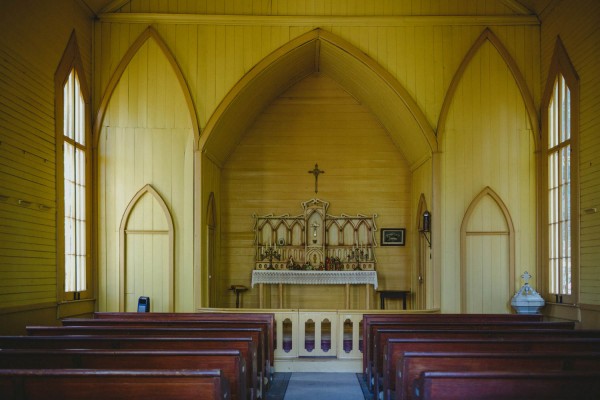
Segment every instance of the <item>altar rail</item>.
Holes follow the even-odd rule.
[[[335,360],[346,362],[351,370],[357,372],[362,372],[362,324],[363,314],[396,314],[400,311],[384,310],[330,310],[286,309],[269,310],[251,309],[200,309],[199,312],[273,312],[275,321],[275,335],[274,346],[275,370],[294,370],[290,366],[292,361],[297,364],[304,359],[319,360],[329,362]],[[439,313],[439,310],[410,310],[401,313]],[[340,367],[339,371],[349,371],[348,367]],[[317,371],[318,367],[313,364],[311,370]],[[337,367],[329,368],[330,372],[335,372]]]

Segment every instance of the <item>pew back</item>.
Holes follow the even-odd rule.
[[[142,327],[112,326],[109,325],[105,326],[26,326],[27,335],[37,336],[80,335],[101,335],[124,336],[152,336],[175,337],[197,337],[228,338],[251,337],[257,345],[258,365],[259,371],[264,371],[264,367],[267,363],[265,353],[265,349],[262,332],[261,328],[233,327],[158,327],[150,325]]]
[[[255,344],[256,338],[248,337],[176,337],[147,335],[141,336],[130,335],[122,336],[100,335],[80,335],[76,336],[64,335],[54,336],[8,336],[0,337],[0,348],[9,349],[19,348],[24,349],[28,348],[47,349],[92,349],[137,350],[210,350],[229,349],[239,351],[244,359],[247,368],[246,377],[246,385],[252,398],[258,396],[263,390],[258,374],[256,346]]]
[[[480,339],[503,339],[510,338],[526,340],[535,340],[546,337],[550,338],[565,337],[600,337],[596,331],[587,331],[540,329],[531,329],[523,330],[502,328],[494,330],[488,329],[477,330],[473,329],[469,330],[452,329],[448,330],[421,330],[389,329],[391,330],[382,329],[378,331],[378,341],[373,354],[374,358],[371,367],[371,373],[374,389],[377,392],[381,391],[380,383],[380,379],[383,379],[384,390],[394,385],[393,381],[390,382],[388,373],[395,374],[395,365],[396,359],[388,358],[393,356],[385,354],[385,347],[391,338],[413,338],[417,339],[434,338],[442,339],[447,338]],[[460,326],[456,326],[453,328],[460,328]]]
[[[113,319],[109,319],[104,314],[103,318],[93,319],[70,318],[62,320],[63,327],[82,327],[108,329],[103,327],[120,328],[118,327],[131,328],[153,328],[154,333],[159,332],[158,328],[166,329],[171,328],[190,329],[195,328],[214,329],[225,328],[233,330],[248,329],[260,329],[260,338],[257,344],[257,349],[259,357],[259,365],[260,371],[264,371],[265,376],[269,376],[273,365],[272,333],[270,325],[266,322],[260,320],[256,321],[245,319],[239,321],[229,320],[224,318],[218,319],[216,315],[212,317],[205,317],[209,320],[191,319],[184,319],[186,315],[192,316],[205,315],[203,314],[186,314],[180,315],[176,313],[121,313],[123,316]],[[135,317],[132,315],[142,315],[142,317]],[[38,326],[34,328],[39,332]],[[156,319],[151,318],[153,315]],[[31,334],[35,334],[32,330]]]
[[[59,369],[48,370],[40,369],[0,369],[0,397],[4,400],[20,400],[24,398],[31,400],[106,400],[128,400],[142,398],[153,399],[204,399],[227,400],[230,394],[228,383],[219,370],[81,370]]]
[[[597,399],[600,392],[600,372],[564,371],[532,372],[528,373],[506,372],[424,372],[417,381],[414,391],[416,399],[431,400],[450,400],[477,399],[481,400],[494,399],[541,400],[552,399]]]
[[[229,312],[208,312],[186,313],[137,313],[115,312],[96,312],[93,319],[125,320],[147,320],[160,321],[164,320],[191,321],[224,321],[237,322],[246,321],[259,322],[266,325],[266,329],[267,357],[271,364],[270,367],[273,367],[274,357],[275,318],[273,313],[251,313]]]
[[[104,350],[70,349],[51,350],[39,349],[1,349],[0,354],[0,368],[5,369],[72,369],[135,370],[147,370],[151,369],[172,370],[194,369],[203,370],[220,370],[222,375],[229,381],[232,399],[244,400],[251,397],[247,394],[245,363],[238,350],[208,350],[186,351],[152,350]]]
[[[510,371],[514,372],[541,371],[559,371],[570,370],[587,371],[600,371],[600,352],[556,352],[552,353],[542,352],[527,353],[499,352],[405,352],[397,363],[397,369],[395,391],[395,400],[404,400],[413,399],[412,390],[414,383],[423,372],[430,371],[444,372],[449,371]]]
[[[600,338],[555,337],[537,338],[518,338],[514,337],[502,338],[477,338],[473,339],[465,338],[460,339],[447,337],[448,338],[432,338],[428,339],[416,338],[403,339],[397,338],[388,339],[385,354],[385,365],[383,373],[383,392],[385,398],[390,398],[391,394],[396,388],[397,364],[406,352],[494,352],[518,354],[530,354],[536,352],[554,353],[567,352],[600,352]]]
[[[367,361],[372,359],[370,354],[371,350],[372,339],[370,335],[370,327],[373,323],[389,321],[396,322],[425,322],[429,321],[434,322],[475,322],[479,323],[488,322],[516,321],[527,322],[537,322],[542,321],[542,315],[536,314],[438,314],[426,313],[422,314],[414,313],[394,314],[363,314],[363,330],[362,334],[363,346],[363,371],[366,371],[367,365]]]

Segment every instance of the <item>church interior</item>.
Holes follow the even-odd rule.
[[[540,303],[534,310],[546,323],[569,324],[578,332],[600,330],[600,145],[597,135],[600,125],[600,2],[593,0],[160,0],[2,0],[0,12],[0,335],[25,335],[31,326],[60,327],[64,321],[114,313],[274,315],[276,371],[315,371],[314,363],[301,364],[302,357],[334,356],[329,371],[363,371],[365,315],[518,315],[514,304],[519,293]],[[262,387],[248,391],[249,398],[262,394]]]

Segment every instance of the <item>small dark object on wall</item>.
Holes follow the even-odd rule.
[[[383,228],[381,231],[381,246],[405,246],[405,228]]]

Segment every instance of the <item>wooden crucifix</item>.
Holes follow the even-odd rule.
[[[322,170],[319,170],[318,165],[316,162],[314,169],[307,172],[313,174],[315,177],[315,194],[318,193],[318,175],[326,172]]]

